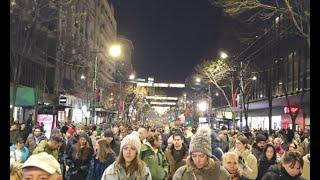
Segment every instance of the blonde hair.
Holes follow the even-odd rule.
[[[22,165],[24,164],[20,163],[14,163],[10,165],[10,178],[11,180],[11,176],[15,177],[15,179],[20,180],[22,180],[23,175],[22,174]]]
[[[222,164],[224,165],[228,158],[230,157],[235,158],[236,162],[238,162],[238,155],[233,151],[229,151],[231,152],[225,152],[227,153],[223,154],[222,159]]]

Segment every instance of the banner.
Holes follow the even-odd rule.
[[[45,136],[49,139],[50,137],[52,127],[53,119],[53,115],[47,114],[38,114],[37,120],[40,125],[41,125],[42,122],[44,125]],[[55,124],[54,122],[54,126],[55,128]]]

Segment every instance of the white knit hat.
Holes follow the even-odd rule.
[[[141,147],[141,143],[140,141],[138,132],[134,131],[132,133],[124,137],[122,141],[121,142],[120,151],[122,150],[124,146],[129,144],[130,145],[134,146],[137,150],[137,151],[139,155]]]
[[[189,150],[189,153],[196,152],[200,152],[205,154],[209,156],[210,157],[212,156],[211,139],[211,129],[208,127],[199,127],[196,133],[191,138]]]

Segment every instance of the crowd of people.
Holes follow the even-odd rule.
[[[67,122],[51,130],[50,137],[46,137],[43,127],[37,124],[31,127],[27,124],[12,123],[10,131],[10,179],[45,179],[86,180],[170,180],[198,180],[202,179],[261,180],[292,179],[298,180],[303,179],[310,180],[310,136],[308,131],[300,132],[295,132],[289,129],[274,131],[270,134],[265,131],[259,130],[245,131],[229,130],[223,126],[220,130],[207,127],[174,127],[149,123],[135,125],[118,122],[110,124],[101,124],[88,126]]]

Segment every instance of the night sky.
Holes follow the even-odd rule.
[[[120,0],[114,1],[116,19],[118,24],[118,35],[123,36],[132,41],[134,46],[133,59],[133,66],[140,78],[154,77],[156,82],[184,83],[185,78],[192,74],[194,66],[200,63],[203,59],[215,56],[219,50],[227,48],[223,46],[225,39],[221,38],[228,36],[225,32],[227,31],[226,20],[223,18],[220,10],[209,5],[208,0]]]

